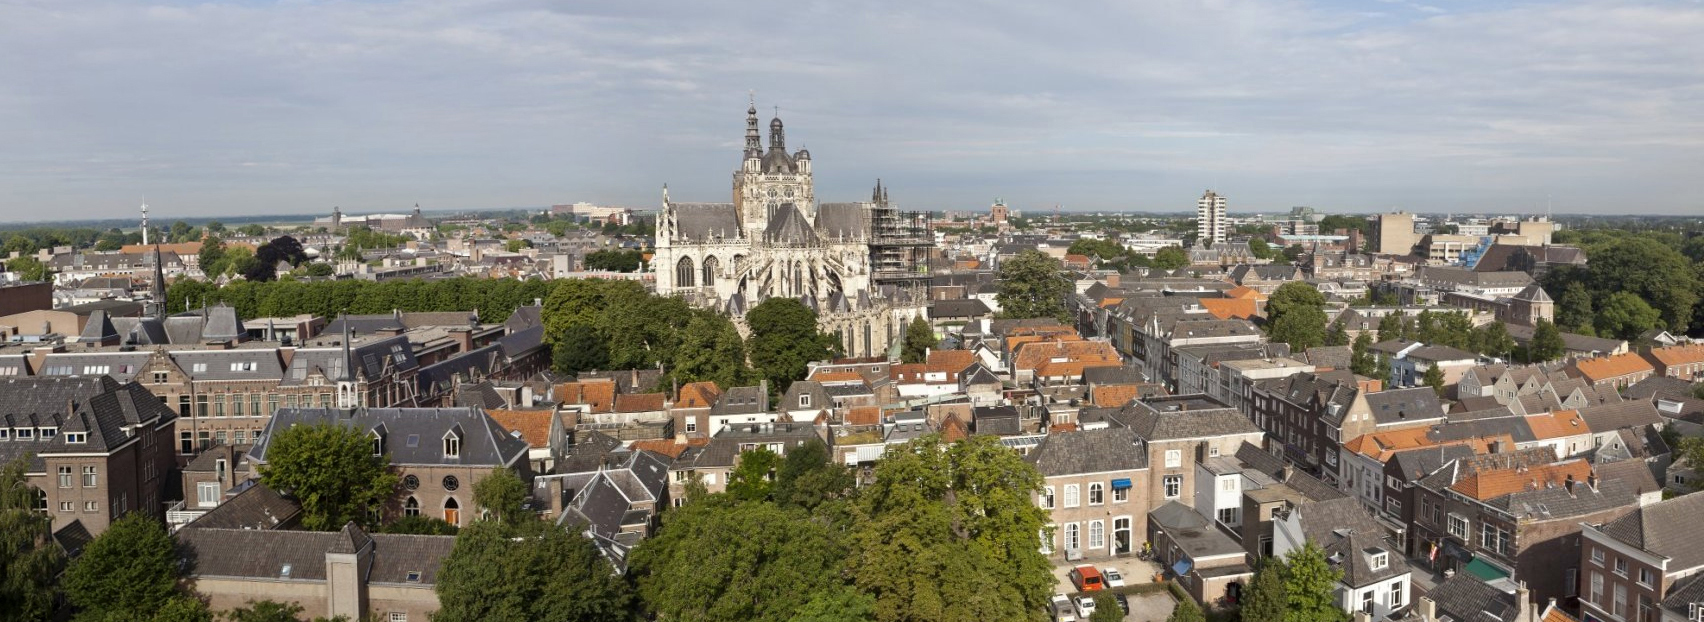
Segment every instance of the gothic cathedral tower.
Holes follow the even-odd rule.
[[[784,125],[777,115],[770,123],[770,143],[767,153],[762,148],[757,112],[754,101],[748,108],[743,165],[733,175],[733,197],[746,237],[753,240],[761,240],[772,215],[784,204],[793,204],[807,220],[814,225],[816,210],[809,152],[802,149],[792,155],[786,152]]]

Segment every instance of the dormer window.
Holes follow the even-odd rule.
[[[808,394],[801,394],[799,397],[799,406],[802,408],[810,407],[811,403],[811,396]]]
[[[64,442],[71,444],[81,444],[86,443],[87,436],[86,433],[78,432],[67,432],[64,436]]]
[[[1381,549],[1369,549],[1370,557],[1370,568],[1373,570],[1382,570],[1388,567],[1389,554]]]
[[[10,428],[0,428],[0,441],[5,441],[10,440],[11,432]]]
[[[460,450],[460,439],[452,432],[445,435],[443,442],[443,453],[446,458],[459,458]]]
[[[39,429],[39,436],[40,440],[48,440],[57,436],[58,431],[56,427],[44,427]]]
[[[16,440],[23,441],[32,440],[34,437],[34,430],[29,428],[18,428],[15,432]]]

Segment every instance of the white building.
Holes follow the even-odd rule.
[[[1226,199],[1209,190],[1198,200],[1197,211],[1197,224],[1198,244],[1208,242],[1216,244],[1225,242],[1229,228],[1229,224],[1227,216]]]

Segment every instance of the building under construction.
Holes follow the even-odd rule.
[[[872,196],[870,249],[874,285],[892,285],[903,288],[926,287],[928,283],[928,261],[935,243],[930,227],[929,213],[924,211],[901,211],[889,202],[886,190],[878,180]]]

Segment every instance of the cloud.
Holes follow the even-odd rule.
[[[747,89],[756,89],[761,109],[780,105],[791,147],[810,145],[825,201],[860,197],[878,175],[908,207],[968,208],[997,195],[1034,208],[1061,203],[1076,209],[1185,209],[1206,186],[1230,195],[1233,210],[1312,204],[1329,209],[1525,210],[1553,194],[1558,211],[1698,213],[1704,152],[1704,48],[1683,44],[1704,28],[1704,6],[1677,3],[1569,2],[1543,5],[1388,2],[1369,15],[1362,4],[1220,0],[1073,3],[1069,8],[1008,0],[975,3],[763,1],[734,6],[695,2],[599,3],[526,1],[130,3],[33,0],[0,6],[0,221],[47,213],[99,217],[127,214],[145,192],[158,213],[196,215],[378,209],[534,206],[581,200],[652,207],[666,181],[674,197],[724,201],[738,154]]]

